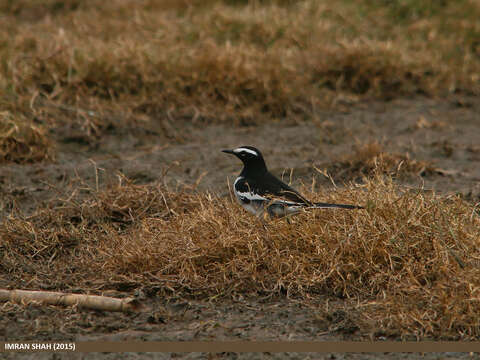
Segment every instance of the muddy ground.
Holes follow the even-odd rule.
[[[95,144],[86,142],[59,128],[53,135],[58,143],[56,162],[27,165],[5,164],[0,166],[0,194],[3,199],[0,215],[5,217],[14,206],[27,214],[53,198],[66,197],[80,180],[97,187],[95,166],[98,170],[98,187],[107,186],[120,172],[140,184],[154,182],[163,179],[172,187],[182,183],[193,184],[198,180],[198,189],[211,191],[222,196],[230,196],[228,188],[241,168],[240,162],[219,151],[241,145],[252,145],[261,149],[271,170],[280,175],[293,169],[293,184],[310,183],[315,176],[317,186],[332,186],[330,181],[316,171],[313,167],[326,168],[355,151],[354,145],[379,142],[385,151],[393,153],[408,153],[411,159],[426,161],[438,170],[399,180],[400,184],[416,188],[432,189],[445,194],[460,194],[473,203],[480,202],[480,101],[475,98],[453,96],[447,99],[402,99],[389,102],[364,102],[352,105],[346,103],[341,110],[317,112],[313,120],[302,122],[280,120],[262,125],[237,126],[193,124],[169,122],[167,131],[158,136],[154,128],[166,125],[161,119],[148,130],[142,129],[112,129]],[[57,307],[22,306],[3,304],[0,322],[0,338],[9,341],[34,340],[159,340],[363,340],[400,339],[398,334],[362,333],[355,315],[342,311],[344,299],[326,297],[304,302],[283,298],[212,300],[175,299],[168,301],[146,294],[148,310],[139,314],[110,313]],[[216,354],[209,357],[256,358],[326,358],[330,359],[411,358],[413,354],[339,354]],[[203,354],[147,354],[148,358],[209,358]],[[468,354],[421,354],[414,356],[429,359],[454,358],[471,358]],[[78,358],[97,358],[97,354],[76,354]],[[36,354],[35,358],[52,358],[52,354]],[[344,182],[362,179],[337,179],[338,187]],[[130,296],[132,291],[125,292],[105,295]],[[121,358],[137,358],[136,354],[124,354]],[[331,304],[328,312],[324,311],[327,300]],[[118,358],[118,354],[104,355],[108,358]],[[7,358],[19,356],[8,353]]]

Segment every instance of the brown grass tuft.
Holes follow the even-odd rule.
[[[21,116],[15,116],[8,111],[0,112],[0,163],[3,162],[29,163],[44,160],[49,160],[53,159],[53,147],[51,142],[47,137],[41,126],[35,125]]]
[[[395,178],[400,178],[413,175],[422,176],[435,173],[438,170],[430,162],[411,159],[408,153],[402,154],[385,152],[382,145],[376,142],[360,145],[356,145],[352,153],[343,157],[328,167],[327,172],[333,174],[335,179],[351,180],[363,176],[371,177],[377,174],[385,174]]]
[[[320,84],[328,89],[336,91],[359,95],[369,95],[383,99],[388,99],[406,94],[423,93],[434,93],[438,84],[433,85],[431,78],[447,79],[445,75],[439,68],[435,69],[433,64],[422,63],[422,58],[410,58],[406,56],[404,49],[398,49],[387,43],[367,41],[364,40],[335,47],[320,47],[312,57],[310,67],[312,71],[312,82]]]
[[[352,310],[359,311],[370,328],[361,329],[367,331],[377,329],[405,336],[470,339],[480,336],[478,321],[480,277],[480,220],[471,205],[456,197],[448,197],[396,187],[389,178],[376,177],[361,187],[351,187],[333,192],[307,194],[316,200],[366,204],[367,210],[351,211],[313,211],[285,220],[271,220],[264,228],[228,199],[221,199],[206,193],[195,193],[187,189],[172,192],[160,185],[140,186],[122,182],[109,190],[96,192],[77,202],[74,197],[54,207],[41,209],[27,219],[9,217],[0,225],[1,249],[6,255],[1,260],[2,283],[17,287],[23,283],[34,289],[47,285],[55,289],[81,287],[86,290],[131,287],[155,287],[164,295],[187,295],[196,297],[227,296],[238,293],[249,295],[261,293],[282,294],[307,299],[321,292],[349,298]]]

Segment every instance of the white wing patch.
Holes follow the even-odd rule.
[[[264,201],[268,201],[268,199],[260,195],[249,192],[236,192],[236,195],[241,198],[244,198],[251,201],[257,200]]]
[[[280,217],[297,213],[301,211],[305,208],[305,205],[290,201],[277,198],[268,195],[264,196],[248,191],[244,192],[240,192],[235,189],[237,182],[243,180],[243,177],[238,177],[234,183],[234,192],[238,203],[246,210],[260,217],[267,211],[269,215],[276,217]]]
[[[242,197],[243,198],[244,198],[251,201],[256,200],[265,201],[269,200],[268,199],[260,195],[256,194],[252,192],[240,192],[236,190],[235,191],[234,190],[236,196],[240,201]],[[238,177],[234,183],[234,189],[237,189],[236,188],[236,186],[237,182],[243,179],[243,177]]]

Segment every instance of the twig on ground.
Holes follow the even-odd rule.
[[[72,294],[57,292],[40,291],[12,290],[0,289],[0,301],[10,301],[20,303],[27,301],[37,301],[45,304],[64,305],[70,306],[75,305],[85,308],[109,311],[137,311],[141,309],[141,304],[135,298],[127,298],[121,299],[103,296],[79,294]]]

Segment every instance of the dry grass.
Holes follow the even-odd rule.
[[[0,162],[25,163],[53,159],[54,144],[66,129],[81,131],[88,141],[99,138],[108,128],[130,128],[169,119],[202,122],[252,123],[287,117],[307,119],[316,108],[336,106],[336,99],[346,94],[349,99],[387,99],[412,95],[445,96],[453,92],[480,94],[479,5],[473,1],[341,1],[326,3],[312,0],[136,1],[131,0],[97,1],[18,0],[0,3],[0,48]],[[366,211],[315,211],[292,218],[291,223],[277,219],[262,227],[229,200],[187,189],[172,191],[161,185],[138,186],[126,181],[101,192],[78,185],[70,197],[50,203],[26,217],[14,212],[0,224],[0,284],[5,287],[96,292],[106,289],[155,288],[164,296],[222,297],[237,294],[284,294],[306,300],[320,293],[349,298],[346,306],[362,315],[364,330],[427,338],[476,339],[480,334],[479,316],[480,308],[480,222],[476,208],[460,199],[395,186],[390,178],[435,171],[431,164],[410,159],[407,155],[386,153],[378,143],[357,148],[356,154],[343,159],[329,171],[344,179],[351,174],[373,176],[363,185],[330,192],[305,193],[314,200],[365,204]]]
[[[443,171],[437,168],[430,162],[412,159],[408,153],[390,153],[384,150],[383,146],[376,142],[354,146],[354,151],[350,154],[342,156],[338,161],[334,161],[331,165],[326,167],[327,172],[333,174],[334,179],[351,180],[360,178],[363,176],[371,177],[377,174],[385,174],[397,179],[412,176],[423,176]]]
[[[253,122],[286,117],[307,117],[315,108],[333,106],[339,94],[351,94],[360,99],[376,97],[382,99],[414,94],[443,95],[453,92],[479,94],[480,56],[478,42],[480,9],[475,1],[437,2],[396,1],[380,3],[343,1],[326,3],[311,0],[299,1],[109,1],[70,2],[22,0],[0,4],[3,16],[0,28],[0,91],[6,95],[0,104],[15,116],[34,117],[46,126],[77,122],[86,132],[94,130],[99,135],[116,119],[115,126],[127,126],[138,119],[154,121],[168,112],[176,118],[211,121]],[[69,109],[67,114],[57,109]]]
[[[43,288],[59,290],[80,288],[84,291],[152,287],[165,296],[222,297],[240,293],[244,295],[266,294],[285,294],[307,300],[321,293],[349,298],[349,309],[360,313],[363,319],[362,331],[377,330],[396,335],[439,338],[473,339],[480,335],[478,316],[480,309],[480,219],[471,205],[456,197],[444,197],[419,190],[413,191],[395,186],[388,178],[378,177],[361,185],[332,192],[306,194],[317,200],[365,204],[368,209],[359,211],[319,211],[306,213],[292,218],[290,224],[284,220],[273,220],[264,228],[230,200],[186,189],[173,192],[161,185],[139,186],[123,182],[105,191],[92,191],[81,200],[74,194],[70,198],[41,209],[28,218],[10,217],[0,225],[2,259],[0,265],[2,286],[36,289]]]
[[[8,111],[0,112],[0,163],[5,162],[26,163],[39,161],[53,158],[53,144],[47,137],[43,128],[22,117],[15,117]]]

